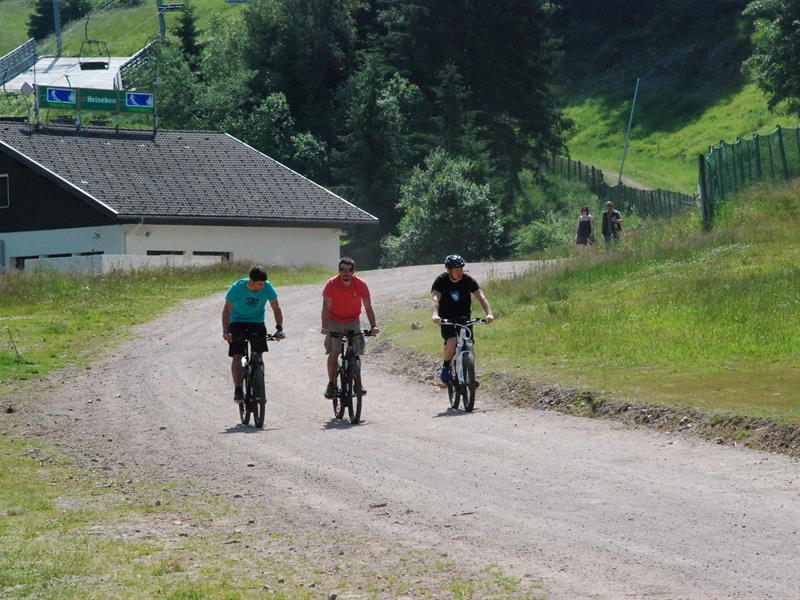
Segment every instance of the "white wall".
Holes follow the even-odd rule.
[[[77,254],[85,252],[101,252],[114,255],[125,254],[146,255],[148,251],[178,251],[189,253],[198,251],[230,253],[230,259],[285,266],[320,265],[335,269],[340,255],[340,229],[288,227],[282,228],[254,227],[167,225],[114,225],[108,226],[27,232],[0,233],[5,246],[5,264],[0,266],[14,266],[14,257],[29,256],[41,257],[54,254]]]
[[[102,255],[61,257],[33,259],[26,259],[25,264],[26,271],[42,268],[53,269],[64,272],[80,272],[92,274],[98,274],[109,273],[113,271],[127,271],[145,267],[156,268],[171,266],[182,267],[194,267],[207,266],[219,263],[222,258],[214,256],[198,256],[174,255],[151,256],[137,255],[118,255],[104,254]]]
[[[284,266],[317,265],[336,268],[340,255],[340,229],[285,227],[276,228],[264,227],[150,225],[126,225],[127,254],[145,254],[147,250],[230,252],[232,260],[246,260],[262,264]]]
[[[5,233],[0,233],[0,237],[5,243],[5,265],[0,265],[9,267],[14,265],[13,258],[24,256],[42,256],[52,254],[75,254],[95,251],[110,254],[125,254],[124,229],[120,226],[101,226],[96,227],[38,231]]]

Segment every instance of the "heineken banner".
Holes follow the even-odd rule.
[[[112,90],[99,90],[78,88],[78,110],[92,110],[113,112],[117,112],[117,92]]]
[[[155,112],[155,99],[154,94],[148,92],[103,90],[83,88],[67,88],[48,86],[38,86],[39,107],[46,108],[85,111],[124,112],[147,113],[151,114]]]

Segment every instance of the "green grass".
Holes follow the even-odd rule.
[[[479,367],[485,372],[517,372],[544,381],[572,384],[621,398],[723,411],[800,423],[800,371],[795,357],[800,331],[800,243],[796,233],[800,220],[800,195],[796,182],[774,189],[758,188],[728,204],[712,234],[700,233],[698,214],[688,214],[669,223],[655,222],[627,238],[617,252],[595,252],[564,263],[548,274],[533,273],[514,279],[490,282],[485,286],[498,322],[478,330]],[[388,334],[402,332],[402,342],[427,353],[439,354],[441,342],[432,327],[419,331],[408,331],[408,321],[430,321],[427,309],[398,316]]]
[[[747,85],[739,90],[719,98],[695,115],[687,119],[682,116],[680,96],[648,97],[646,88],[641,89],[625,166],[624,175],[652,187],[694,193],[697,185],[697,156],[708,151],[708,146],[718,144],[721,139],[731,143],[739,136],[771,132],[777,123],[787,127],[797,126],[797,119],[782,111],[768,112],[766,96],[753,85]],[[617,95],[574,100],[566,109],[566,113],[576,124],[567,145],[573,158],[618,173],[624,144],[624,137],[630,110],[630,96]]]
[[[22,382],[37,378],[66,365],[82,364],[93,357],[100,342],[124,336],[131,326],[145,322],[185,299],[218,293],[222,299],[228,285],[248,272],[250,266],[242,263],[225,263],[211,268],[189,269],[140,270],[130,274],[118,273],[97,277],[85,275],[59,274],[47,271],[30,273],[12,272],[0,278],[0,383],[0,395]],[[289,269],[269,268],[271,280],[278,290],[287,285],[324,281],[327,271],[321,268]],[[11,337],[16,344],[21,361],[11,345]]]
[[[91,19],[89,26],[89,37],[107,42],[111,56],[129,56],[142,48],[151,37],[159,33],[159,22],[153,1],[147,0],[140,5],[132,8],[116,8],[103,10]],[[0,56],[12,50],[27,39],[27,22],[34,9],[34,0],[0,0]],[[198,20],[198,26],[201,30],[206,27],[214,14],[232,14],[241,10],[241,4],[227,3],[222,0],[190,0]],[[78,20],[64,24],[63,56],[77,56],[84,37],[84,20]],[[55,35],[39,40],[39,55],[55,54]],[[180,13],[170,11],[166,14],[167,30],[171,30],[179,18]],[[93,7],[106,3],[102,0],[94,0]]]
[[[0,596],[12,598],[43,598],[63,600],[164,598],[173,600],[263,598],[274,600],[325,598],[328,589],[369,598],[408,596],[416,598],[541,598],[542,592],[539,582],[523,583],[494,566],[470,569],[451,563],[438,569],[438,560],[421,552],[396,548],[402,570],[393,574],[370,568],[366,556],[340,556],[330,550],[336,547],[362,547],[366,544],[342,532],[305,535],[278,531],[270,522],[248,522],[248,518],[219,498],[182,484],[156,483],[119,477],[102,470],[82,468],[46,446],[1,435],[0,446]]]
[[[34,0],[0,0],[0,57],[11,51],[29,39],[26,33],[28,16],[33,12],[34,4]]]

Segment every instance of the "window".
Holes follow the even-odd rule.
[[[0,174],[0,209],[6,208],[10,207],[9,177],[7,174]]]
[[[148,250],[147,253],[148,256],[174,255],[183,255],[185,251],[175,250]]]

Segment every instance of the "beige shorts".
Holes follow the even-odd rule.
[[[351,330],[359,332],[362,331],[360,321],[355,321],[344,323],[334,321],[328,323],[328,332],[341,333]],[[324,345],[327,354],[340,354],[343,342],[343,338],[333,338],[329,335],[325,337]],[[360,356],[364,354],[366,344],[363,336],[353,337],[353,348],[356,355]]]

